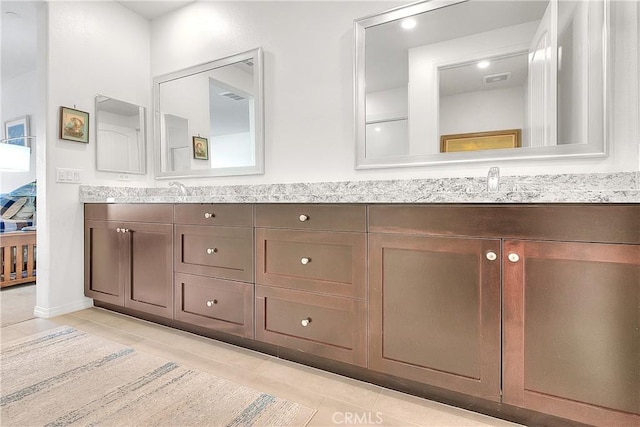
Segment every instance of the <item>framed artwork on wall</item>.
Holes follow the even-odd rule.
[[[521,147],[521,129],[509,129],[496,131],[446,135],[441,136],[441,143],[440,152],[446,152],[470,151],[481,150],[511,148],[516,148]]]
[[[193,136],[193,147],[194,159],[208,160],[209,156],[208,155],[208,140],[209,139],[197,136]]]
[[[29,136],[29,116],[26,115],[15,119],[6,121],[4,124],[4,132],[6,142],[10,144],[24,146],[28,146],[28,139],[23,137]]]
[[[60,139],[84,143],[89,143],[89,113],[66,107],[60,107]]]

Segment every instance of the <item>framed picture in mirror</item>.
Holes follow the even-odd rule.
[[[29,128],[29,116],[24,116],[11,120],[5,121],[5,138],[7,143],[15,145],[25,146],[29,146],[28,139],[22,137],[28,136]]]
[[[204,160],[208,160],[209,156],[208,155],[208,140],[209,139],[197,136],[193,136],[193,147],[194,159]]]
[[[517,148],[521,147],[521,129],[510,129],[495,131],[470,133],[443,135],[441,137],[440,152],[453,152],[513,148]]]

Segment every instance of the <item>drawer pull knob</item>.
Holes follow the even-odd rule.
[[[206,305],[209,307],[211,307],[216,304],[218,303],[217,299],[213,299],[215,300],[211,300],[207,301]]]
[[[216,248],[207,248],[206,253],[210,255],[211,254],[217,253],[218,251],[218,249]]]
[[[304,214],[302,214],[299,216],[299,220],[300,222],[304,222],[308,220],[309,220],[309,216]]]
[[[311,263],[311,259],[307,257],[302,257],[304,258],[301,258],[300,262],[302,263],[300,264],[307,265],[310,261]]]
[[[519,255],[515,253],[509,253],[508,256],[509,261],[513,263],[515,263],[519,261],[520,259]]]
[[[214,218],[216,214],[207,212],[205,213],[204,214],[204,218],[208,219],[210,218]]]
[[[310,318],[306,318],[302,320],[301,319],[301,324],[303,327],[307,327],[310,324],[311,320]]]
[[[497,259],[497,255],[496,253],[492,251],[488,251],[486,254],[486,258],[490,261],[493,261]]]

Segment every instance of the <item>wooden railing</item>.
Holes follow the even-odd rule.
[[[23,283],[34,282],[36,279],[36,231],[29,231],[27,232],[12,232],[0,234],[0,287],[6,287]]]

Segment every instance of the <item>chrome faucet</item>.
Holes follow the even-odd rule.
[[[168,185],[171,187],[172,186],[174,186],[178,188],[182,195],[182,196],[186,196],[187,194],[187,189],[185,185],[179,182],[175,181],[171,181]]]
[[[490,167],[487,178],[487,192],[495,192],[499,191],[500,187],[500,176],[499,167]]]

